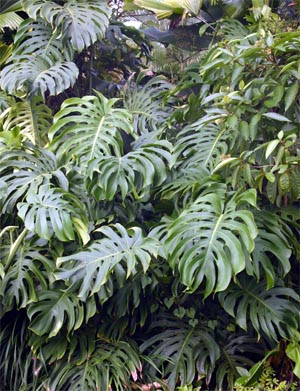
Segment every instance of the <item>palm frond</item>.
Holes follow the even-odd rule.
[[[83,298],[98,292],[107,281],[108,277],[118,265],[124,269],[124,273],[128,277],[132,274],[136,273],[138,269],[142,269],[144,273],[148,268],[152,257],[156,257],[158,244],[155,239],[144,237],[140,228],[136,227],[132,227],[127,231],[121,224],[116,224],[114,229],[108,226],[98,229],[104,235],[103,239],[94,241],[92,245],[81,251],[75,254],[58,258],[57,263],[58,271],[54,273],[57,280],[63,280],[67,282],[72,290],[76,290],[78,297]]]
[[[23,20],[16,12],[10,11],[12,12],[1,13],[0,11],[0,31],[4,31],[4,28],[8,28],[12,30],[13,30],[17,29],[22,22]]]
[[[13,46],[11,45],[7,45],[3,43],[0,43],[0,67],[4,64],[5,64],[8,59],[11,55],[12,54]],[[1,108],[1,104],[0,103],[0,108]],[[1,113],[1,109],[0,110]]]
[[[67,1],[64,5],[59,5],[53,1],[35,0],[25,0],[23,3],[24,9],[31,18],[35,19],[39,16],[52,25],[54,29],[59,28],[62,33],[63,37],[70,39],[72,47],[77,51],[81,51],[89,46],[99,40],[103,38],[107,28],[111,11],[107,5],[106,1],[88,0]]]
[[[22,11],[23,7],[22,6],[22,0],[2,0],[0,4],[0,13],[11,12],[17,12]]]

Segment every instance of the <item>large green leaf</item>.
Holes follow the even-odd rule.
[[[112,200],[118,191],[121,193],[123,199],[125,199],[128,193],[132,193],[136,198],[144,196],[145,192],[149,191],[150,186],[157,185],[161,185],[167,176],[167,167],[171,168],[173,164],[173,158],[171,154],[172,145],[167,141],[161,141],[157,140],[154,144],[143,145],[139,148],[128,153],[121,157],[116,157],[106,156],[90,161],[88,168],[88,172],[91,180],[88,184],[89,191],[98,199]]]
[[[104,236],[102,239],[94,241],[89,247],[75,254],[63,257],[57,258],[57,267],[60,269],[55,273],[56,279],[66,281],[70,286],[72,290],[76,290],[78,297],[85,299],[89,294],[93,294],[99,291],[106,282],[109,276],[120,263],[124,269],[127,269],[127,277],[136,273],[137,268],[140,268],[139,263],[142,267],[142,269],[145,273],[149,265],[152,257],[157,257],[157,252],[158,244],[155,239],[143,237],[141,229],[137,227],[133,227],[127,231],[121,224],[116,224],[114,229],[108,226],[98,229]]]
[[[96,390],[107,391],[111,390],[122,391],[125,389],[130,389],[130,380],[139,370],[141,366],[140,361],[136,352],[132,346],[128,343],[123,341],[113,342],[106,342],[98,340],[94,351],[86,361],[77,366],[72,359],[69,363],[65,360],[58,361],[54,369],[46,382],[47,386],[52,390],[60,389],[64,390],[81,391],[92,391]]]
[[[57,151],[58,158],[65,156],[68,161],[76,159],[82,162],[103,156],[122,156],[123,143],[120,131],[120,129],[128,133],[132,133],[131,114],[126,110],[112,107],[117,101],[117,99],[108,99],[98,92],[96,96],[86,96],[82,98],[72,98],[65,100],[60,111],[54,116],[54,124],[49,133],[49,137],[52,142],[51,149]]]
[[[134,132],[137,134],[142,134],[151,131],[158,131],[166,128],[167,124],[167,120],[170,116],[171,112],[171,108],[167,104],[163,105],[163,98],[165,93],[171,88],[171,84],[163,77],[153,77],[146,83],[142,85],[145,76],[142,72],[137,78],[134,84],[130,80],[123,90],[123,94],[124,106],[133,116]]]
[[[18,215],[24,222],[27,229],[34,232],[42,238],[50,240],[54,234],[60,241],[70,241],[75,239],[75,230],[81,238],[84,244],[89,240],[88,229],[88,223],[83,205],[77,197],[66,191],[59,188],[52,187],[48,184],[44,184],[39,187],[37,191],[31,188],[27,193],[26,201],[17,204],[18,210]]]
[[[205,297],[214,291],[221,291],[227,288],[233,276],[245,269],[246,261],[244,252],[246,251],[250,254],[254,248],[254,240],[257,234],[257,230],[252,213],[242,205],[248,204],[255,205],[256,199],[256,192],[250,189],[244,193],[234,195],[227,199],[223,191],[218,193],[210,192],[209,187],[205,194],[201,194],[174,219],[166,223],[165,246],[170,264],[173,269],[178,268],[182,283],[187,286],[190,292],[195,291],[206,278]]]
[[[266,290],[264,281],[258,283],[254,280],[244,276],[240,281],[240,284],[232,285],[225,291],[218,295],[221,304],[228,313],[235,318],[238,325],[246,331],[250,322],[259,335],[263,332],[268,337],[277,340],[289,337],[288,329],[299,329],[299,307],[300,299],[296,292],[292,289],[284,287],[282,281],[278,281],[273,288]]]
[[[48,285],[48,278],[53,267],[53,262],[42,254],[45,249],[27,238],[18,247],[12,259],[8,259],[12,256],[9,251],[7,255],[2,261],[7,268],[6,273],[1,283],[0,290],[0,294],[2,297],[2,304],[7,312],[15,307],[20,308],[26,307],[31,302],[37,301],[37,291],[41,289],[47,289]],[[13,246],[11,246],[7,249],[11,250]],[[6,258],[8,261],[6,264]]]
[[[49,290],[43,289],[38,295],[37,302],[29,305],[27,312],[28,316],[31,322],[29,328],[36,334],[40,336],[47,334],[50,338],[57,335],[62,328],[66,327],[67,331],[70,332],[79,328],[82,324],[84,320],[84,306],[74,294],[58,290]]]
[[[29,140],[34,144],[40,146],[44,145],[47,140],[47,133],[52,123],[52,111],[45,105],[40,97],[34,97],[33,99],[20,102],[10,106],[0,117],[0,124],[2,125],[3,131],[10,131],[17,127],[19,128],[20,132],[25,139]]]
[[[206,123],[207,121],[204,117],[194,123],[186,126],[178,133],[175,148],[175,154],[178,155],[178,163],[182,165],[182,168],[200,167],[211,172],[214,168],[222,155],[226,155],[228,148],[227,139],[228,141],[228,131],[212,123]],[[215,118],[211,118],[207,118],[212,122]],[[216,116],[220,117],[222,113]]]
[[[273,213],[263,210],[259,211],[254,213],[255,221],[258,228],[258,234],[255,240],[255,248],[247,265],[246,269],[248,274],[255,276],[259,281],[261,278],[261,272],[264,272],[267,284],[267,289],[273,287],[276,280],[276,277],[281,275],[283,277],[290,271],[291,265],[290,261],[291,253],[291,243],[289,243],[289,238],[284,234],[283,223],[278,216]]]
[[[68,61],[72,61],[73,55],[73,51],[69,43],[61,39],[59,30],[53,31],[50,25],[45,24],[44,20],[39,18],[36,21],[29,18],[22,23],[17,32],[14,39],[14,45],[13,56],[38,55],[49,60],[54,64],[57,62]]]
[[[217,194],[219,190],[220,192],[219,184],[215,181],[217,177],[213,177],[208,175],[206,169],[198,167],[190,167],[181,172],[181,170],[177,172],[172,172],[175,174],[168,180],[169,181],[160,188],[162,199],[172,200],[179,214],[183,207],[191,202],[191,199],[195,199],[203,190],[206,187],[210,187],[211,191],[215,187]]]
[[[239,335],[238,333],[234,333],[228,338],[227,338],[225,343],[220,344],[220,358],[216,365],[216,378],[218,386],[221,390],[226,383],[229,390],[234,389],[234,384],[240,370],[246,370],[254,365],[253,358],[261,357],[264,353],[264,347],[263,343],[259,343],[256,338],[246,335]]]
[[[37,367],[35,367],[35,359],[27,344],[28,328],[28,319],[24,315],[23,310],[11,316],[11,313],[1,318],[0,339],[0,362],[1,386],[7,386],[7,389],[12,390],[28,390],[28,385],[36,386],[32,384],[32,376]]]
[[[40,94],[44,97],[47,91],[51,95],[57,95],[74,84],[78,75],[78,69],[74,62],[66,61],[58,63],[54,63],[39,55],[20,55],[14,57],[14,63],[6,66],[0,73],[0,87],[8,93],[31,97]]]
[[[7,212],[12,213],[18,201],[22,200],[30,190],[35,191],[42,185],[51,183],[60,186],[63,190],[68,190],[68,181],[65,175],[59,168],[55,156],[49,151],[28,145],[26,150],[16,149],[8,150],[4,147],[0,152],[0,173],[2,181],[6,184],[7,188],[5,196],[1,205],[1,210],[3,213]]]
[[[39,16],[44,19],[54,27],[54,29],[59,29],[62,33],[63,37],[69,38],[74,49],[80,51],[88,47],[96,41],[102,39],[106,31],[109,21],[111,11],[104,0],[77,0],[76,2],[69,0],[63,5],[59,5],[53,1],[46,0],[23,0],[24,9],[31,18],[35,19]]]
[[[31,335],[28,341],[29,346],[38,359],[51,365],[59,360],[63,360],[67,358],[68,362],[72,361],[74,365],[80,365],[86,361],[91,356],[95,349],[97,335],[97,330],[93,327],[83,326],[83,330],[81,329],[75,330],[74,333],[68,335],[68,340],[63,333],[59,333],[49,339],[47,334],[40,335],[34,334]],[[85,308],[88,313],[88,305],[92,303],[90,299]],[[93,301],[93,305],[95,308],[95,301]],[[86,317],[85,321],[86,321],[90,318]],[[92,313],[93,316],[96,313]]]
[[[109,292],[111,296],[106,302],[107,317],[105,323],[104,321],[98,331],[98,335],[102,335],[113,340],[118,340],[134,333],[137,327],[142,327],[147,325],[147,321],[149,318],[149,307],[148,303],[156,286],[149,274],[149,271],[146,275],[140,272],[126,280],[118,275],[111,275],[110,278],[114,280],[108,285],[112,287]],[[107,298],[104,298],[100,293],[97,297],[104,302]],[[122,273],[114,273],[118,274]]]
[[[208,381],[216,363],[220,355],[220,350],[214,339],[209,332],[198,325],[194,327],[190,326],[189,323],[175,319],[163,319],[152,323],[151,327],[157,330],[155,334],[144,342],[140,347],[142,353],[147,353],[166,378],[169,387],[173,391],[178,381],[182,385],[190,385],[194,381],[195,377],[207,376]]]

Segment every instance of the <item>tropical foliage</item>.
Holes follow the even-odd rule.
[[[106,1],[5,0],[0,7],[0,307],[0,390],[48,391],[135,390],[214,390],[298,389],[300,374],[299,292],[300,230],[300,146],[299,129],[300,33],[297,20],[286,20],[274,12],[275,2],[254,1],[246,6],[241,2],[217,1],[175,1],[135,0],[125,4],[131,11],[137,8],[157,12],[160,17],[179,18],[183,24],[196,17],[200,35],[207,33],[203,52],[179,75],[155,75],[146,70],[150,57],[151,41],[163,36],[135,31],[116,19]],[[232,19],[243,14],[247,19]]]

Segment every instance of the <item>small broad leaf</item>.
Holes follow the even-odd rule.
[[[291,106],[293,104],[298,93],[299,87],[298,83],[295,83],[289,87],[288,88],[286,92],[285,99],[285,111],[287,111]]]
[[[281,175],[280,175],[278,183],[279,183],[279,187],[283,194],[284,194],[289,190],[290,186],[290,177],[288,172],[285,172]]]
[[[78,290],[77,296],[84,299],[89,295],[92,295],[100,290],[103,285],[107,282],[109,276],[119,264],[122,268],[127,269],[127,277],[135,273],[140,264],[144,273],[145,273],[149,266],[151,257],[157,257],[158,245],[156,240],[152,238],[144,238],[140,228],[134,227],[127,231],[122,225],[116,224],[114,230],[110,227],[103,227],[98,230],[104,235],[104,238],[93,242],[91,246],[75,254],[63,257],[57,258],[57,267],[60,269],[54,274],[57,280],[63,279],[68,282],[72,290]]]
[[[254,140],[256,137],[258,129],[258,126],[261,119],[261,114],[255,114],[251,119],[249,126],[249,135],[251,140]]]
[[[271,112],[263,114],[263,116],[268,118],[273,119],[277,121],[286,122],[291,122],[288,118],[280,114],[274,112]]]
[[[286,353],[287,355],[295,364],[293,371],[298,378],[300,378],[300,346],[299,341],[293,341],[289,343],[286,349]]]
[[[270,183],[274,183],[275,181],[275,175],[271,172],[267,172],[265,175],[265,176]]]
[[[282,98],[284,94],[284,87],[281,85],[277,85],[274,90],[272,96],[276,106],[277,105],[278,105]]]
[[[274,140],[273,140],[267,144],[267,146],[265,154],[266,159],[271,155],[274,150],[278,145],[280,142],[280,140],[278,139]]]
[[[0,132],[0,142],[4,144],[8,149],[13,148],[19,148],[21,145],[22,141],[22,137],[20,134],[20,128],[16,126],[17,127],[12,128],[10,131],[6,130]]]

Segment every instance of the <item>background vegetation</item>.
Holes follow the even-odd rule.
[[[0,391],[178,390],[182,391],[209,390],[298,390],[300,376],[299,289],[299,238],[300,158],[299,125],[300,36],[297,6],[295,2],[243,1],[212,1],[138,0],[122,3],[97,0],[67,1],[33,0],[3,0],[0,9],[0,201],[1,208],[0,255]],[[122,23],[125,19],[142,18],[144,27],[139,31]],[[158,28],[149,12],[167,20],[164,31]]]

